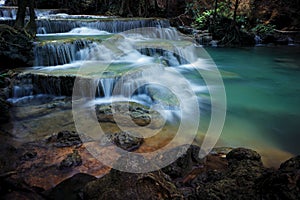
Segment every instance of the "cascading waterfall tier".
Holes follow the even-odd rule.
[[[0,23],[3,20],[15,20],[17,15],[17,11],[18,9],[17,7],[5,6],[0,6]],[[58,13],[60,11],[56,9],[35,9],[35,14],[37,18],[43,18],[52,14]],[[26,18],[29,17],[29,10],[27,7],[26,12]]]
[[[84,49],[85,48],[90,48],[94,45],[96,45],[96,42],[91,40],[77,39],[69,41],[57,41],[53,42],[53,41],[45,43],[38,44],[36,45],[34,50],[35,58],[35,66],[52,66],[61,65],[84,59],[80,54],[80,50]]]
[[[119,96],[129,97],[133,94],[142,94],[146,93],[144,89],[140,89],[136,91],[132,88],[139,88],[138,82],[133,80],[137,79],[142,76],[142,71],[136,71],[136,72],[128,74],[124,76],[109,77],[101,78],[77,77],[73,75],[52,75],[40,73],[26,73],[20,74],[14,82],[13,91],[13,99],[21,98],[23,97],[42,94],[48,95],[59,96],[72,96],[73,89],[75,78],[79,78],[80,79],[83,95],[84,96],[90,96],[92,95],[96,97],[106,98],[110,98],[114,95]],[[97,90],[90,90],[94,87]]]
[[[71,19],[47,19],[37,20],[37,24],[38,30],[36,31],[40,34],[53,33],[59,33],[68,32],[75,28],[82,27],[86,27],[106,31],[113,33],[117,33],[133,29],[147,27],[167,28],[170,27],[169,21],[164,19],[143,19],[135,18],[129,19],[119,18],[114,18],[112,19],[95,19],[89,20],[83,19],[85,20]]]
[[[80,90],[83,96],[91,96],[102,99],[109,99],[117,97],[121,97],[121,99],[136,99],[141,100],[148,105],[161,98],[157,95],[164,91],[159,85],[152,86],[146,83],[149,79],[157,77],[156,73],[164,74],[164,68],[169,66],[176,67],[189,63],[183,58],[188,58],[188,60],[196,61],[195,48],[190,41],[181,41],[182,36],[175,29],[171,27],[168,20],[162,19],[144,19],[100,18],[96,19],[92,17],[85,16],[82,18],[59,14],[45,19],[38,19],[37,23],[39,35],[34,49],[35,55],[35,68],[22,73],[18,76],[13,87],[13,99],[23,98],[27,96],[37,95],[72,96],[75,78],[80,80]],[[171,98],[166,92],[163,92],[165,102],[169,102]],[[98,72],[102,67],[107,68],[102,74]],[[83,74],[77,73],[78,68],[83,68]],[[149,70],[153,66],[157,66],[153,70]],[[169,52],[167,47],[173,47]],[[121,32],[120,34],[112,34]],[[144,69],[148,69],[145,73]]]

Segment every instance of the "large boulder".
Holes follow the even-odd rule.
[[[260,198],[260,199],[273,200],[277,200],[284,199],[289,200],[300,199],[300,156],[292,158],[287,161],[282,163],[278,171],[268,170],[257,182],[257,188]]]
[[[110,173],[101,178],[91,182],[87,184],[84,188],[84,199],[113,199],[117,200],[130,199],[141,199],[139,200],[148,199],[180,199],[181,195],[177,188],[172,184],[168,178],[164,173],[160,171],[148,173],[141,174],[135,173],[128,173],[119,171],[112,169]]]
[[[256,181],[263,173],[265,168],[264,168],[259,154],[256,152],[249,149],[241,148],[237,148],[228,153],[226,157],[228,161],[228,169],[221,174],[218,172],[213,172],[209,175],[213,177],[213,178],[202,179],[198,184],[196,195],[198,199],[249,199],[259,199],[255,189]]]

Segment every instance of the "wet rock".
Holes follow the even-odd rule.
[[[90,182],[95,180],[97,179],[93,176],[87,174],[81,173],[79,173],[66,180],[60,183],[52,189],[43,193],[43,194],[48,197],[46,198],[52,200],[66,200],[64,199],[71,200],[78,200],[83,198],[83,191],[82,191],[85,185]]]
[[[27,152],[21,156],[20,160],[24,161],[28,161],[33,159],[37,157],[37,152],[33,151],[29,151]]]
[[[117,119],[117,123],[123,126],[127,126],[131,124],[132,124],[133,121],[136,125],[141,126],[148,126],[148,125],[152,128],[160,128],[163,124],[164,126],[164,120],[162,116],[156,111],[152,110],[149,108],[145,106],[135,103],[127,103],[117,102],[119,103],[114,103],[114,105],[96,105],[96,114],[99,122],[109,122],[116,123],[116,119]]]
[[[169,181],[167,176],[163,172],[159,171],[155,172],[140,174],[122,172],[112,169],[110,173],[101,178],[91,182],[87,184],[84,188],[84,198],[89,199],[115,199],[117,200],[130,199],[179,199],[182,195],[173,184]]]
[[[238,148],[229,152],[226,157],[229,163],[229,165],[239,163],[239,162],[248,160],[252,161],[256,161],[262,164],[261,161],[261,156],[256,152],[252,150],[244,148]]]
[[[280,169],[279,169],[280,171],[291,172],[295,171],[300,170],[300,156],[296,156],[296,157],[290,159],[280,165]]]
[[[67,157],[63,160],[62,161],[59,166],[59,169],[67,169],[78,166],[82,164],[82,160],[80,155],[77,150],[73,150],[73,153],[67,155]]]
[[[222,173],[214,172],[210,175],[213,177],[205,180],[209,181],[207,182],[198,183],[199,185],[196,190],[198,200],[199,199],[259,199],[255,187],[256,181],[263,173],[265,169],[262,164],[260,156],[257,152],[248,149],[242,148],[237,148],[228,153],[226,157],[228,161],[228,169]]]
[[[279,171],[269,170],[257,181],[257,186],[256,188],[258,192],[260,199],[272,200],[287,199],[292,200],[296,199],[300,199],[300,156],[297,156],[281,164]]]
[[[53,144],[53,146],[58,147],[65,147],[78,146],[82,144],[82,142],[78,134],[79,133],[77,133],[73,131],[62,131],[57,134],[55,134],[47,138],[47,142]]]
[[[106,140],[107,140],[106,144],[108,142],[110,142],[123,149],[127,151],[133,151],[139,148],[143,142],[145,140],[141,137],[143,136],[137,137],[133,136],[130,132],[126,131],[128,132],[123,131],[125,132],[120,132],[111,134],[107,134],[103,137],[106,137],[101,141]],[[135,135],[137,134],[136,132]]]
[[[199,158],[199,155],[200,147],[193,145],[189,146],[191,147],[185,146],[178,147],[170,150],[161,155],[158,156],[162,161],[165,160],[165,157],[175,157],[179,154],[181,154],[185,151],[186,151],[183,155],[179,157],[176,161],[161,170],[167,174],[172,178],[174,179],[178,178],[183,177],[189,173],[192,169],[194,167],[198,165],[203,165],[203,161]]]

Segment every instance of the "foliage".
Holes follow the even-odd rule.
[[[269,24],[265,24],[259,23],[261,24],[258,24],[253,28],[251,30],[253,33],[258,35],[263,36],[270,34],[273,34],[275,29],[275,25]]]
[[[203,28],[207,28],[209,26],[210,20],[211,20],[213,16],[214,10],[206,10],[208,11],[204,11],[200,16],[196,18],[196,22],[198,26],[200,29]]]
[[[230,18],[230,20],[233,16],[233,14],[231,11],[231,1],[229,0],[227,0],[223,2],[218,3],[218,9],[217,7],[216,14],[214,9],[210,9],[205,11],[202,13],[197,13],[196,21],[196,25],[201,29],[210,27],[209,26],[209,25],[214,18],[216,19],[225,18]]]

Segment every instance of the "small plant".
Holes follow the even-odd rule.
[[[213,16],[214,12],[213,10],[206,10],[208,11],[204,11],[201,15],[196,18],[196,22],[200,29],[201,28],[207,28],[209,24],[210,20]]]
[[[216,14],[214,9],[210,9],[203,12],[201,14],[197,13],[197,16],[195,20],[197,25],[200,29],[208,28],[210,24],[211,20],[215,19],[227,18],[232,19],[233,15],[232,11],[231,10],[231,5],[230,1],[226,1],[224,2],[220,2],[216,11]]]
[[[255,34],[262,36],[270,34],[273,34],[275,29],[275,25],[269,24],[258,24],[253,28],[250,30]]]

